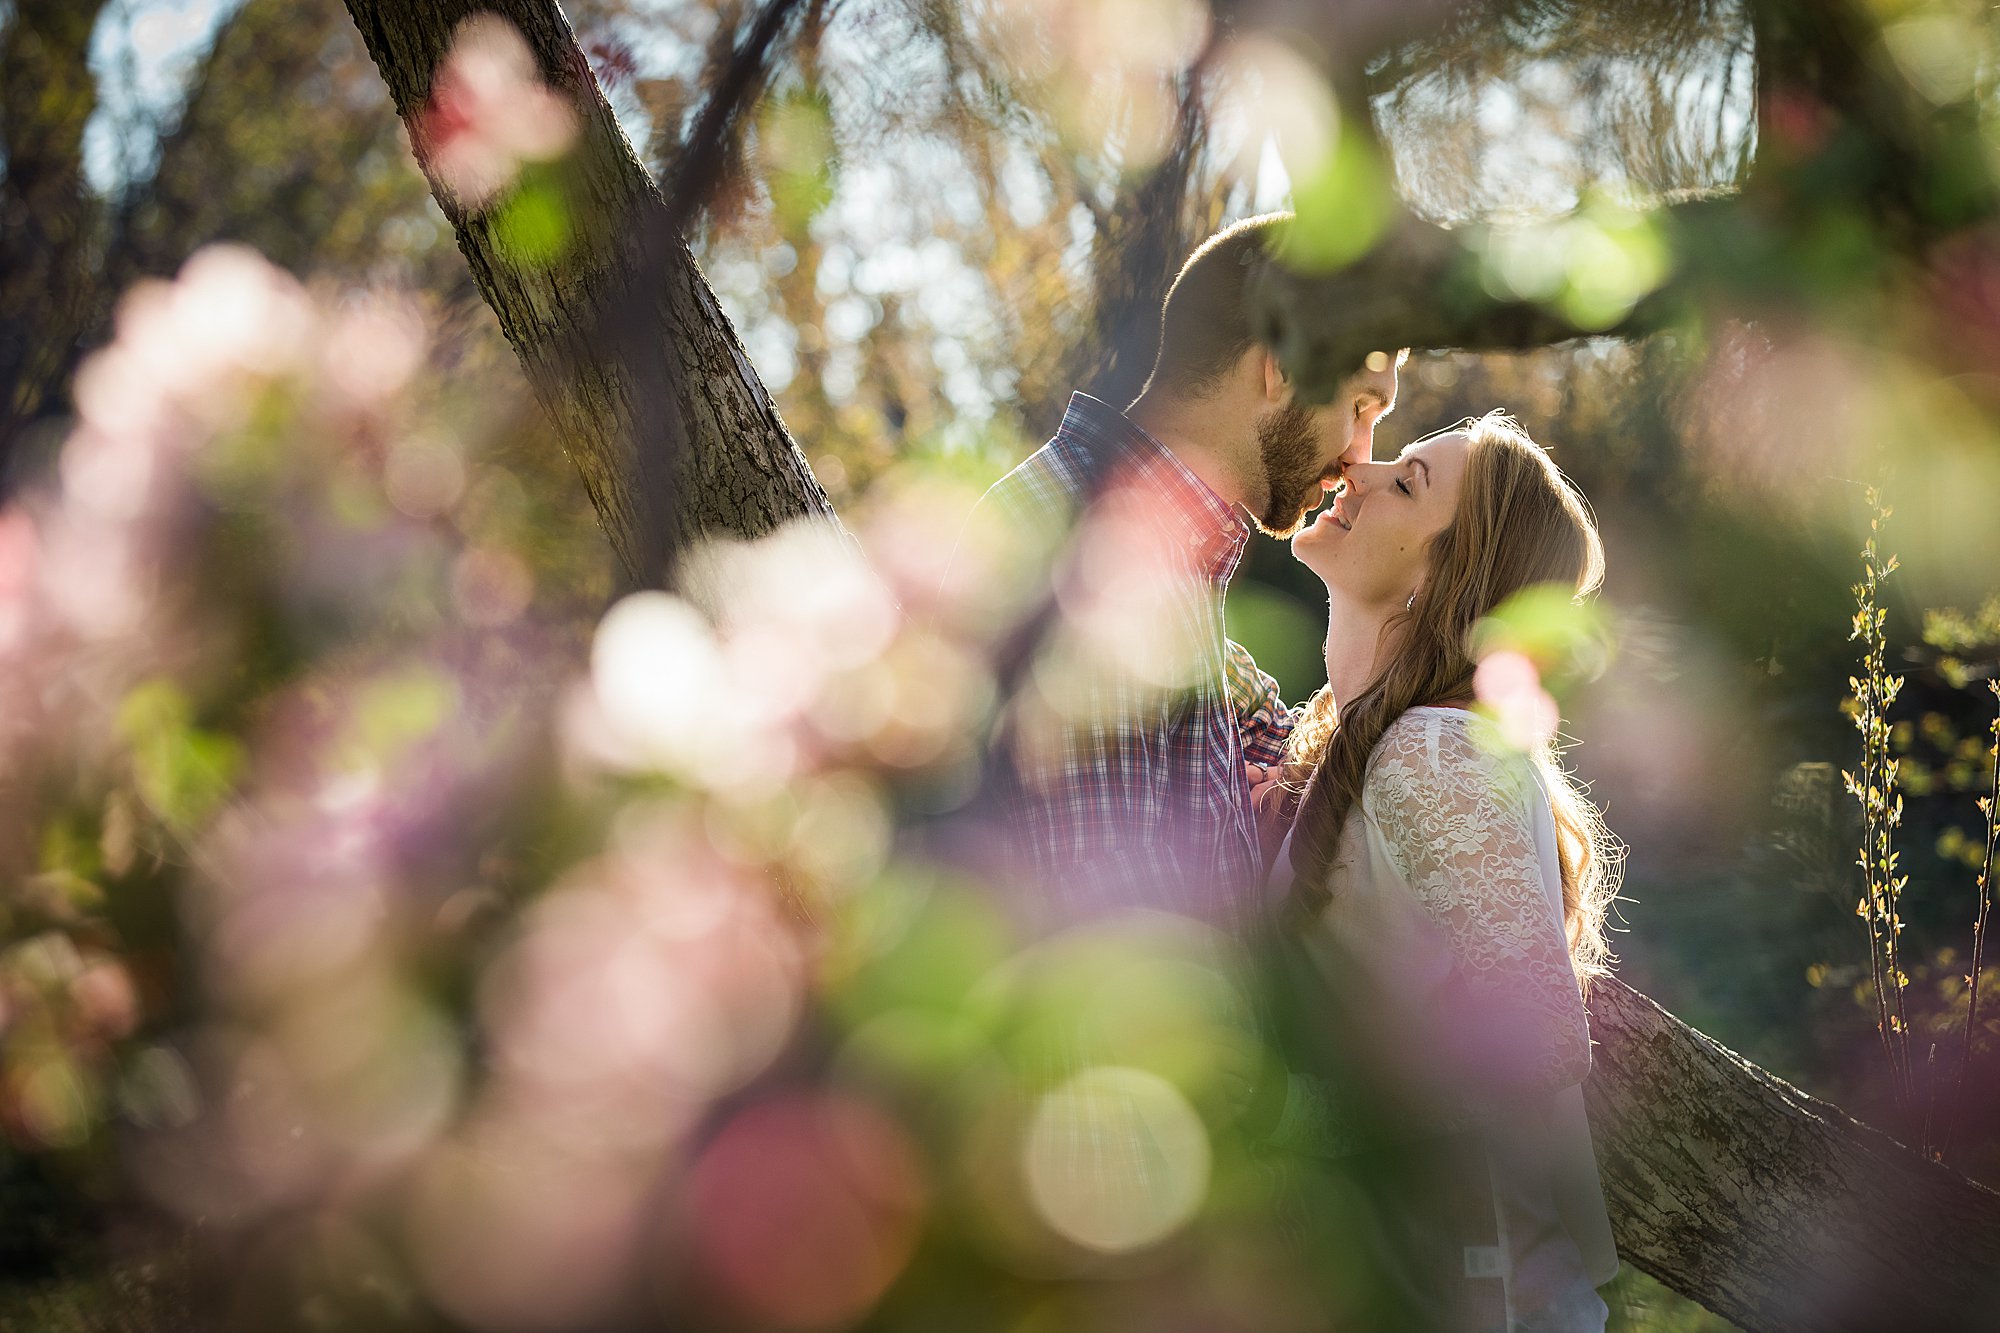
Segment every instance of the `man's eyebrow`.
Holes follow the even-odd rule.
[[[1378,389],[1371,387],[1365,387],[1358,390],[1356,394],[1357,405],[1364,403],[1370,403],[1383,408],[1385,412],[1391,409],[1390,400]]]
[[[1431,484],[1431,470],[1429,464],[1419,456],[1413,456],[1409,460],[1414,466],[1422,468],[1424,484],[1428,490]]]

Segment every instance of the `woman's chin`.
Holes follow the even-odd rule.
[[[1347,533],[1334,516],[1333,507],[1329,504],[1321,510],[1292,537],[1295,554],[1302,543],[1308,546],[1334,541]]]
[[[1335,550],[1339,538],[1345,536],[1345,531],[1329,518],[1323,516],[1294,535],[1290,542],[1293,557],[1324,581],[1328,578],[1328,571],[1334,562]]]

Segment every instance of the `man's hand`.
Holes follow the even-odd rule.
[[[1264,862],[1267,868],[1272,865],[1295,816],[1299,800],[1311,771],[1304,765],[1281,765],[1267,766],[1245,763],[1245,774],[1250,786],[1252,811],[1255,816]]]

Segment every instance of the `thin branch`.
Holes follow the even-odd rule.
[[[1992,787],[1984,803],[1986,833],[1982,864],[1976,883],[1976,899],[1967,1009],[1951,1112],[1940,1149],[1941,1154],[1949,1151],[1963,1113],[1966,1076],[1973,1058],[1983,964],[1984,933],[1992,902],[1992,876],[1997,844],[2000,840],[2000,715],[1989,725],[1995,741],[1989,752],[1994,764]],[[2000,702],[2000,680],[1988,681],[1988,688]]]

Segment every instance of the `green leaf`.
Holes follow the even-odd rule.
[[[758,145],[776,221],[783,236],[795,244],[804,240],[808,227],[834,196],[838,165],[838,156],[829,101],[819,90],[798,90],[772,102],[760,122]]]
[[[574,234],[573,216],[563,192],[545,170],[527,173],[520,184],[493,213],[491,221],[497,250],[518,266],[525,268],[546,268],[562,258],[569,251]]]
[[[176,833],[187,833],[199,825],[230,792],[243,759],[241,746],[232,738],[202,730],[193,724],[189,701],[173,682],[162,679],[141,683],[126,696],[118,715],[119,732],[129,742],[134,784],[143,803]]]
[[[1283,263],[1304,273],[1324,273],[1338,269],[1363,255],[1376,243],[1393,212],[1394,200],[1389,174],[1363,136],[1344,126],[1331,153],[1315,168],[1301,173],[1293,181],[1294,219],[1282,232],[1276,252]]]

